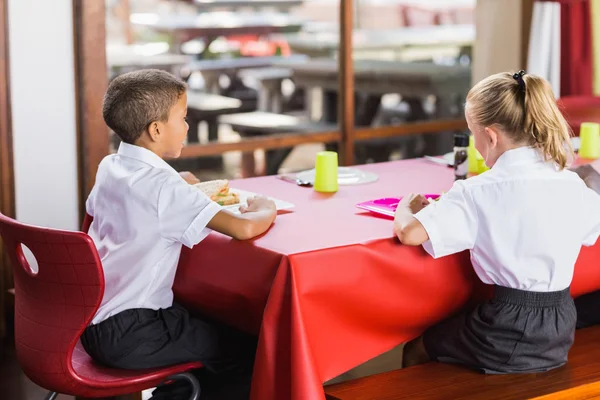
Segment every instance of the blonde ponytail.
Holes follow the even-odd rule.
[[[534,75],[527,75],[522,72],[517,74],[507,73],[502,73],[490,76],[473,87],[466,98],[469,105],[470,116],[479,126],[498,126],[514,143],[531,145],[538,148],[544,156],[545,160],[553,160],[562,170],[567,165],[568,157],[572,150],[570,143],[571,130],[558,107],[549,83],[544,79]]]

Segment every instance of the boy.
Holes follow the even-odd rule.
[[[117,154],[109,155],[100,163],[95,185],[86,203],[87,212],[94,218],[88,233],[95,243],[103,264],[106,286],[102,302],[91,324],[82,335],[82,345],[94,360],[114,368],[133,369],[160,367],[198,360],[205,366],[201,373],[210,373],[213,385],[221,379],[229,386],[237,382],[242,385],[240,398],[247,398],[256,340],[232,329],[191,317],[185,309],[173,303],[172,287],[182,246],[193,247],[214,230],[240,240],[250,239],[267,231],[276,217],[275,203],[264,198],[251,199],[238,216],[226,211],[184,180],[164,159],[179,157],[188,130],[186,85],[170,74],[156,70],[143,70],[121,75],[112,81],[104,98],[103,115],[106,123],[122,140]],[[154,391],[154,398],[178,398],[175,393],[166,393],[181,388],[170,385]],[[203,399],[210,395],[211,388],[207,383],[203,388]],[[214,394],[215,398],[239,398],[232,395]],[[185,178],[194,183],[195,178],[189,174]]]

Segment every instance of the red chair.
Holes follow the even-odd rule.
[[[15,336],[17,356],[23,371],[36,384],[51,391],[45,399],[55,399],[58,393],[81,397],[108,397],[126,395],[154,387],[166,381],[187,380],[193,387],[192,399],[198,399],[200,390],[197,379],[186,371],[202,367],[200,363],[194,362],[165,368],[137,371],[106,368],[92,361],[79,342],[79,338],[94,316],[102,300],[105,284],[101,263],[92,239],[86,233],[63,231],[26,225],[0,214],[0,234],[14,270],[15,290]],[[25,245],[35,257],[38,267],[30,265],[24,253]]]
[[[575,136],[579,136],[580,125],[584,122],[591,122],[600,123],[600,97],[588,96],[567,96],[565,97],[561,97],[558,101],[558,105],[574,133]]]

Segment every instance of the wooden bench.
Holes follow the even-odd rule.
[[[220,117],[220,123],[230,125],[235,132],[239,133],[241,137],[258,136],[271,134],[290,133],[321,132],[335,130],[336,126],[332,124],[328,124],[312,122],[293,116],[259,111],[245,113],[233,114]],[[266,175],[272,175],[277,174],[280,167],[292,150],[292,148],[284,148],[286,149],[266,150],[266,166],[265,171]],[[255,162],[253,153],[242,153],[242,168],[244,176],[250,176],[254,175]]]
[[[397,400],[406,399],[417,400],[450,399],[473,400],[570,399],[600,399],[600,327],[592,327],[577,331],[574,344],[569,355],[569,362],[564,366],[546,373],[507,375],[486,375],[461,367],[437,362],[375,375],[325,387],[327,400]]]

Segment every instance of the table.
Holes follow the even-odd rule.
[[[199,139],[198,124],[202,121],[206,121],[208,126],[208,141],[218,141],[218,117],[222,115],[233,114],[239,112],[242,106],[242,102],[238,99],[218,95],[210,93],[204,93],[193,91],[188,91],[188,116],[189,122],[188,141],[192,143],[198,143]]]
[[[269,67],[279,62],[286,61],[300,63],[307,61],[308,57],[304,55],[292,55],[287,57],[279,56],[251,57],[244,57],[227,59],[205,60],[200,60],[189,63],[187,66],[190,72],[201,72],[205,80],[206,90],[211,93],[220,93],[219,80],[220,75],[226,75],[230,77],[235,77],[241,71],[245,69],[254,69],[258,68]]]
[[[290,8],[302,5],[305,0],[186,0],[186,1],[195,5],[201,11],[217,8],[230,8],[234,9],[245,8],[251,8],[256,9],[269,7],[271,8],[275,8],[282,11],[288,11]]]
[[[240,76],[242,79],[247,78],[252,79],[257,81],[259,85],[258,102],[258,110],[261,111],[277,113],[278,114],[283,112],[283,101],[282,84],[284,79],[289,79],[293,77],[293,72],[290,68],[269,67],[265,68],[253,68],[240,71]]]
[[[387,50],[392,51],[399,60],[403,60],[403,53],[416,48],[428,48],[427,54],[432,55],[435,49],[454,48],[458,49],[471,47],[475,39],[475,27],[471,25],[440,25],[425,27],[406,27],[394,29],[371,30],[359,29],[353,31],[353,52],[357,54],[379,52]],[[330,31],[326,32],[302,32],[284,35],[293,52],[306,54],[316,57],[330,57],[337,53],[340,41],[339,32]],[[370,56],[377,57],[376,53]]]
[[[419,159],[363,166],[359,168],[379,174],[379,182],[370,185],[343,187],[334,195],[325,195],[269,177],[232,181],[230,187],[254,191],[296,203],[295,209],[281,214],[268,234],[250,242],[241,242],[213,233],[193,249],[185,249],[182,253],[174,288],[177,300],[185,305],[250,332],[260,333],[252,390],[252,399],[324,400],[323,383],[356,366],[421,334],[426,328],[460,309],[470,300],[490,297],[490,288],[479,281],[472,269],[467,252],[435,260],[418,247],[403,246],[393,237],[391,220],[364,213],[353,207],[359,201],[411,192],[434,193],[446,190],[453,184],[453,170]],[[600,288],[600,271],[597,267],[600,251],[600,244],[582,250],[575,271],[572,293],[577,296]]]
[[[303,19],[285,14],[268,12],[252,13],[232,12],[223,11],[219,12],[209,12],[196,15],[172,15],[161,17],[156,14],[133,14],[130,21],[135,25],[148,27],[160,32],[170,33],[174,34],[176,44],[180,44],[195,38],[214,38],[220,36],[226,36],[242,34],[264,34],[297,32],[302,28]]]
[[[106,49],[107,62],[110,72],[112,78],[126,71],[147,68],[162,69],[170,72],[173,68],[182,66],[191,61],[192,57],[184,55],[167,53],[169,46],[165,42],[165,47],[156,46],[140,45],[123,46],[117,45],[108,45]]]

